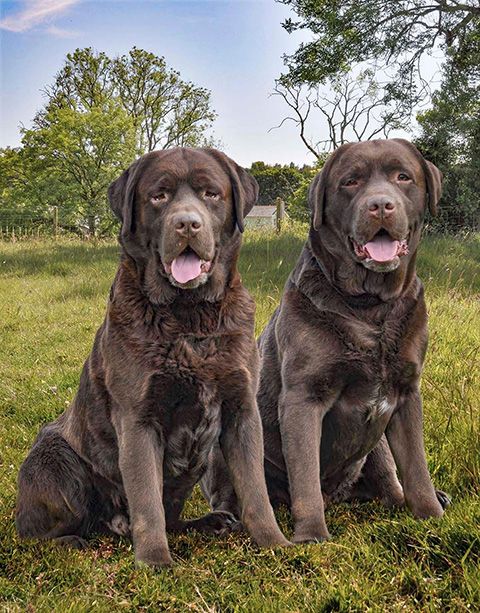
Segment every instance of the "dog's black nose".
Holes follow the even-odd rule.
[[[387,196],[376,196],[370,198],[367,202],[368,214],[376,218],[387,218],[393,214],[395,210],[396,206],[394,202]]]
[[[191,211],[189,212],[185,212],[179,213],[174,217],[173,222],[176,232],[182,236],[192,236],[198,233],[202,226],[202,221],[200,217],[196,212]]]

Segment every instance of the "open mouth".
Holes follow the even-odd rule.
[[[188,247],[169,264],[164,265],[167,274],[170,274],[177,283],[183,285],[188,283],[209,272],[212,264],[212,260],[202,260],[194,250]]]
[[[409,254],[408,245],[408,237],[404,239],[400,240],[392,238],[386,230],[382,229],[369,241],[362,245],[358,243],[352,238],[350,239],[352,243],[355,255],[363,260],[371,260],[378,263],[386,263],[390,262],[396,258]]]

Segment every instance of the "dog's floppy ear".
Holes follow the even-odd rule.
[[[313,229],[318,230],[323,220],[323,211],[325,198],[326,182],[326,168],[325,167],[316,175],[311,184],[308,191],[308,202],[312,215]]]
[[[431,162],[422,158],[424,165],[424,171],[426,179],[428,192],[427,194],[429,210],[432,216],[436,216],[438,212],[438,203],[440,199],[442,191],[442,187],[443,175],[439,169]]]
[[[319,230],[319,229],[323,222],[324,211],[326,204],[326,190],[328,181],[328,177],[332,166],[335,161],[345,150],[351,146],[351,143],[340,146],[328,158],[320,172],[313,180],[310,186],[308,194],[308,203],[312,213],[312,221],[314,230]]]
[[[257,201],[259,193],[259,187],[257,182],[253,176],[223,153],[213,148],[208,148],[204,149],[219,162],[230,177],[237,226],[240,232],[244,232],[244,220],[245,218]]]
[[[140,169],[142,165],[142,157],[140,159],[132,163],[129,168],[122,173],[119,178],[112,182],[108,189],[108,196],[111,208],[122,223],[121,235],[126,236],[135,233],[135,191]]]
[[[401,143],[412,151],[420,162],[424,172],[427,190],[427,202],[429,210],[432,216],[436,216],[438,212],[438,203],[440,199],[442,191],[442,187],[443,175],[439,169],[431,162],[425,159],[419,150],[409,140],[397,138],[398,139],[392,139]]]

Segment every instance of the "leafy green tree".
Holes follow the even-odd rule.
[[[308,30],[313,36],[313,40],[301,44],[295,53],[285,59],[288,69],[288,77],[292,83],[323,83],[327,79],[349,71],[354,65],[364,62],[376,62],[378,67],[389,68],[392,77],[389,86],[391,97],[415,99],[421,58],[439,46],[451,57],[464,58],[472,39],[478,31],[480,18],[480,6],[477,0],[368,0],[361,2],[354,0],[279,0],[298,14],[298,20],[288,19],[282,25],[289,32]]]
[[[136,145],[138,155],[154,149],[175,146],[197,146],[211,143],[207,134],[217,114],[210,108],[210,92],[189,82],[182,80],[179,73],[167,67],[165,59],[144,50],[133,47],[128,54],[111,59],[104,52],[95,52],[90,48],[78,49],[68,55],[64,66],[56,76],[54,84],[46,89],[47,107],[35,117],[35,125],[43,125],[50,110],[67,107],[84,112],[109,100],[115,100],[132,119],[136,130]]]
[[[60,207],[63,222],[83,228],[92,236],[110,224],[112,219],[109,213],[106,196],[108,185],[135,158],[135,129],[132,119],[112,101],[107,101],[101,106],[91,106],[89,110],[79,111],[71,107],[59,108],[48,111],[44,116],[44,126],[24,131],[22,143],[25,152],[39,163],[32,177],[35,190],[48,191],[49,186],[55,186],[48,201],[49,206],[56,205]]]
[[[439,216],[430,222],[434,229],[445,231],[456,231],[467,228],[479,230],[480,226],[480,50],[475,52],[473,45],[469,50],[470,55],[467,62],[459,62],[457,58],[449,58],[444,67],[444,77],[441,88],[432,96],[432,107],[417,116],[421,131],[416,143],[426,157],[435,163],[444,173],[443,197],[439,209]]]
[[[112,63],[112,81],[115,92],[128,114],[134,119],[139,137],[139,146],[142,151],[150,151],[157,148],[167,148],[171,146],[196,146],[209,144],[206,134],[217,114],[210,108],[210,94],[208,90],[182,80],[178,72],[168,68],[164,58],[134,47],[128,54],[114,59]]]
[[[257,161],[252,164],[249,170],[256,179],[260,188],[258,205],[273,205],[277,197],[287,202],[302,182],[303,178],[303,174],[301,170],[293,164],[287,165],[269,165],[261,161]]]
[[[287,214],[293,219],[304,221],[308,220],[310,214],[307,199],[308,189],[311,181],[323,165],[327,155],[319,155],[314,166],[305,165],[301,168],[292,163],[288,165],[269,165],[261,161],[254,162],[249,170],[256,179],[260,186],[259,205],[273,205],[276,199],[280,198],[285,202]]]
[[[18,148],[7,148],[0,150],[0,224],[2,228],[6,226],[37,226],[46,223],[51,224],[52,218],[52,207],[64,204],[67,193],[67,185],[62,180],[54,168],[50,168],[43,157],[38,156],[36,151],[29,147],[20,147]]]
[[[2,208],[7,204],[13,211],[36,210],[47,217],[52,215],[52,207],[58,207],[61,224],[91,234],[108,231],[116,223],[108,208],[106,194],[108,185],[135,157],[153,149],[175,146],[195,146],[213,144],[207,133],[216,115],[210,107],[210,93],[205,89],[182,80],[179,73],[167,67],[165,60],[141,49],[134,48],[126,55],[113,58],[85,47],[67,55],[65,64],[56,76],[52,85],[45,89],[46,105],[34,116],[31,129],[23,130],[22,147],[17,150],[4,150],[0,158],[0,167],[10,181],[0,181]]]
[[[308,194],[311,183],[316,175],[322,168],[328,156],[325,152],[317,158],[315,165],[311,166],[304,166],[302,170],[302,180],[287,202],[287,211],[289,216],[293,219],[304,222],[309,221],[311,213],[308,201]]]

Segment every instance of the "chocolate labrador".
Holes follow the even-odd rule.
[[[96,530],[132,535],[137,563],[159,567],[172,563],[165,532],[192,529],[216,533],[235,528],[235,520],[228,512],[215,512],[189,522],[180,518],[184,503],[205,470],[210,451],[217,441],[226,461],[241,510],[241,520],[259,546],[289,545],[276,524],[265,483],[261,423],[255,397],[258,380],[258,357],[254,334],[254,302],[241,283],[237,267],[244,218],[257,199],[258,187],[254,179],[225,155],[213,149],[175,149],[147,154],[129,167],[109,188],[110,204],[122,223],[120,238],[122,249],[119,267],[110,294],[106,317],[95,338],[92,351],[83,368],[78,393],[68,410],[42,429],[19,473],[16,522],[19,535],[84,546],[83,537]]]
[[[346,500],[380,498],[386,505],[408,505],[416,517],[441,516],[449,498],[433,488],[427,466],[422,435],[422,410],[419,381],[427,344],[427,316],[422,286],[414,267],[426,208],[435,214],[441,191],[441,173],[406,140],[396,139],[347,144],[334,151],[312,184],[308,195],[313,217],[308,239],[287,284],[280,304],[259,340],[262,359],[258,401],[263,423],[267,487],[273,504],[285,503],[291,507],[295,526],[293,542],[321,541],[329,537],[324,515],[325,502]],[[216,454],[202,486],[214,509],[236,510],[236,500],[220,457]],[[398,482],[396,466],[402,479]]]

